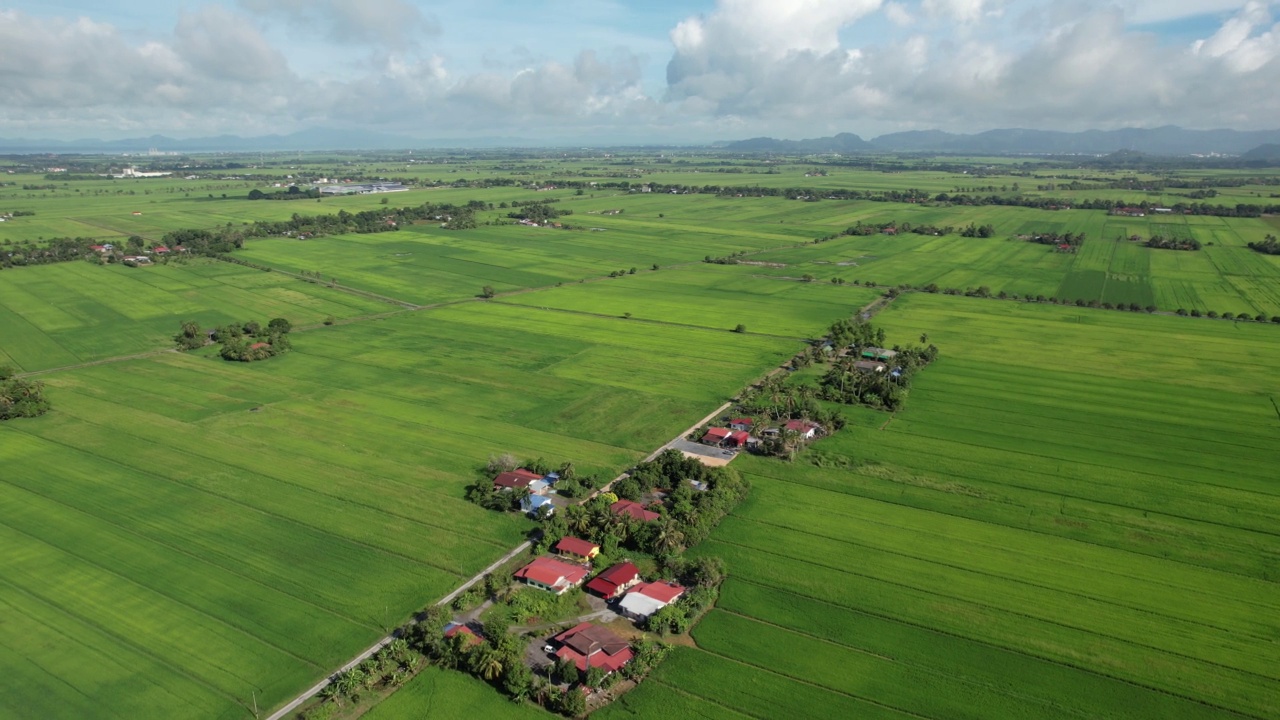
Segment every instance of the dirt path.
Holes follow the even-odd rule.
[[[50,368],[17,374],[18,377],[28,377],[54,373],[63,371],[74,370],[95,366],[115,363],[147,358],[170,353],[177,353],[177,349],[163,349],[125,356],[119,356],[54,368]]]

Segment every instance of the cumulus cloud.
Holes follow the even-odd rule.
[[[1280,26],[1273,26],[1265,2],[1251,1],[1210,36],[1188,48],[1168,45],[1152,34],[1132,30],[1124,10],[1108,5],[1082,11],[1009,40],[1010,23],[997,21],[1006,5],[998,0],[922,0],[918,10],[938,22],[961,23],[970,29],[964,33],[930,32],[870,41],[856,47],[842,47],[834,30],[863,20],[876,3],[849,3],[839,6],[845,12],[821,27],[790,27],[765,12],[752,13],[757,4],[722,0],[712,14],[688,19],[672,33],[673,56],[668,68],[668,99],[697,111],[778,128],[817,126],[834,129],[932,127],[973,130],[1017,125],[1069,129],[1174,123],[1194,127],[1231,125],[1257,127],[1276,125],[1280,99],[1266,87],[1280,72]],[[886,17],[909,12],[906,7],[893,4],[885,8]]]
[[[308,30],[318,27],[332,42],[377,46],[396,51],[402,51],[419,45],[421,41],[439,35],[441,30],[438,22],[424,14],[418,7],[404,0],[240,0],[240,5],[248,11],[264,17],[285,19],[293,27]]]

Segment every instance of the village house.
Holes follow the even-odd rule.
[[[636,621],[644,621],[659,610],[680,598],[685,591],[684,587],[673,583],[663,582],[638,583],[618,604],[619,611],[625,616]]]
[[[639,503],[631,500],[619,500],[610,506],[611,511],[617,515],[627,517],[644,522],[648,522],[656,520],[660,518],[660,514],[649,510]]]
[[[589,573],[588,568],[572,564],[547,556],[540,556],[515,572],[513,576],[529,585],[552,592],[559,595],[581,584]]]
[[[859,355],[863,358],[874,360],[891,361],[896,357],[898,351],[875,347],[865,347]]]
[[[556,654],[557,658],[571,660],[580,671],[586,673],[589,667],[601,668],[607,673],[615,672],[625,666],[633,657],[633,653],[628,642],[605,627],[587,622],[584,622],[555,636],[553,640],[561,645]]]
[[[582,562],[589,562],[600,553],[600,545],[574,537],[565,536],[552,549],[566,559]]]
[[[500,490],[509,491],[518,488],[528,488],[530,484],[537,480],[541,480],[543,476],[523,468],[515,470],[501,473],[495,477],[493,483],[495,490]]]
[[[730,429],[736,431],[743,431],[750,432],[753,427],[753,421],[748,418],[738,418],[734,419],[731,419],[729,425]]]
[[[806,440],[813,439],[822,428],[815,423],[804,420],[791,420],[784,425],[784,429],[799,434],[801,438]]]
[[[878,373],[883,372],[888,368],[885,364],[877,361],[867,360],[860,360],[854,362],[853,366],[857,371],[867,373]]]
[[[732,431],[726,428],[712,427],[705,433],[700,442],[708,445],[719,446],[730,437]]]
[[[632,562],[622,562],[612,566],[587,583],[586,589],[608,600],[617,598],[640,581],[639,570]]]
[[[543,507],[547,508],[547,516],[554,515],[555,507],[553,500],[551,498],[544,495],[531,494],[520,501],[520,507],[523,512],[534,517],[538,516],[539,512]]]
[[[454,622],[450,622],[444,627],[443,637],[448,640],[460,635],[466,638],[465,643],[466,647],[472,647],[482,643],[483,639],[469,627],[464,624]]]

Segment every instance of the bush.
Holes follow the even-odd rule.
[[[733,332],[742,334],[746,332],[746,326],[743,324],[738,324],[733,330]]]

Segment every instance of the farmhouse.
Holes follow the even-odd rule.
[[[700,441],[704,444],[718,446],[725,442],[731,435],[731,430],[724,428],[712,427],[707,432]]]
[[[633,653],[628,642],[608,629],[588,622],[584,622],[555,636],[553,640],[562,645],[556,653],[557,658],[571,660],[581,672],[586,672],[589,667],[598,667],[610,674],[620,669],[632,659]]]
[[[581,584],[590,571],[586,568],[546,556],[536,558],[527,565],[516,571],[513,576],[529,585],[553,592],[559,595]]]
[[[731,430],[740,431],[744,431],[751,432],[753,425],[753,421],[748,418],[737,418],[730,420],[729,426]]]
[[[596,557],[600,551],[600,546],[594,543],[574,537],[565,536],[552,548],[564,558],[584,562],[588,562]]]
[[[867,359],[889,361],[895,358],[898,353],[896,351],[877,347],[866,347],[861,351],[860,356]]]
[[[533,481],[537,480],[541,480],[543,476],[532,472],[523,468],[514,471],[504,472],[495,477],[493,483],[495,490],[513,490],[517,488],[528,488]]]
[[[797,433],[804,439],[808,440],[814,438],[821,429],[821,426],[806,420],[791,420],[784,425],[785,430]]]
[[[640,581],[639,570],[632,562],[622,562],[612,566],[586,584],[586,589],[608,600],[616,598]]]
[[[860,360],[853,363],[855,369],[860,372],[871,373],[876,373],[883,372],[888,368],[885,364],[877,361],[867,360]]]
[[[444,638],[449,639],[460,635],[466,638],[465,644],[468,648],[482,643],[483,639],[468,626],[460,623],[451,622],[446,625],[443,634]]]
[[[616,515],[628,517],[644,522],[648,522],[656,520],[661,517],[658,513],[648,510],[644,506],[637,502],[629,500],[620,500],[610,506],[611,511]]]
[[[633,620],[642,621],[677,599],[683,595],[685,588],[674,583],[660,582],[639,583],[619,601],[618,608],[623,615]]]
[[[741,448],[746,446],[750,440],[750,435],[747,431],[739,430],[731,433],[724,444],[729,447],[736,448]]]
[[[532,516],[537,516],[540,510],[545,506],[548,510],[548,516],[553,515],[555,511],[555,507],[551,498],[543,495],[537,495],[531,494],[521,500],[520,505],[522,512]]]

